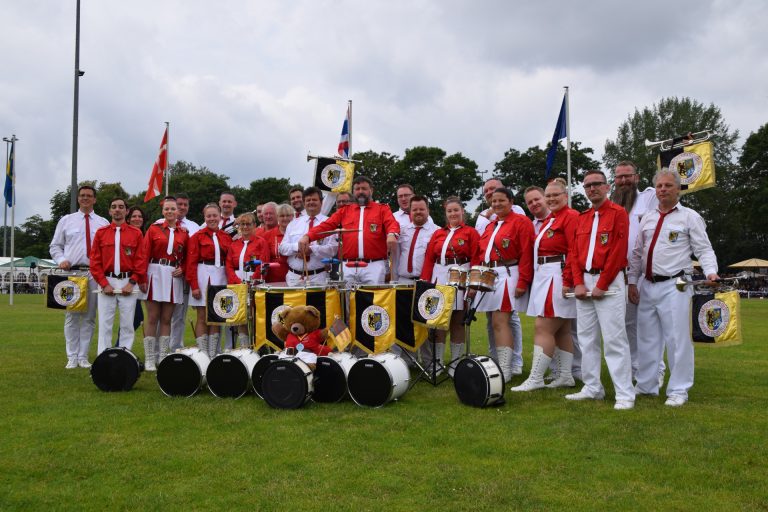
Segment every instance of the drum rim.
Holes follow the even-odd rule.
[[[241,358],[229,352],[225,352],[215,356],[210,362],[207,368],[205,377],[208,388],[212,395],[218,398],[226,399],[227,398],[231,398],[238,399],[245,395],[252,388],[251,381],[251,372],[248,371],[247,365],[243,362]],[[214,389],[218,384],[211,385],[210,373],[211,367],[218,360],[222,360],[224,356],[230,357],[238,362],[240,366],[237,370],[241,369],[246,376],[246,380],[244,388],[240,394],[236,396],[226,395],[219,395]],[[216,366],[214,366],[214,370],[216,370]]]
[[[313,374],[313,385],[314,389],[312,394],[311,401],[318,403],[337,403],[343,400],[347,396],[349,396],[349,389],[347,379],[348,377],[340,361],[330,356],[330,354],[325,356],[319,356],[316,364],[316,368]],[[318,374],[318,370],[321,365],[321,359],[330,361],[332,367],[333,365],[335,373],[337,369],[341,374],[344,387],[343,392],[337,393],[338,397],[334,400],[316,400],[318,393],[317,394],[318,387],[315,381],[315,378]]]
[[[297,405],[289,407],[285,407],[273,405],[268,397],[262,384],[262,391],[264,395],[264,399],[270,407],[277,409],[299,409],[309,402],[313,393],[313,389],[312,372],[308,365],[298,358],[285,358],[283,359],[278,359],[268,366],[264,373],[263,377],[267,377],[267,372],[271,371],[280,364],[285,363],[292,363],[289,365],[284,366],[293,372],[297,369],[302,372],[302,374],[305,378],[297,380],[302,384],[302,388],[304,396],[303,400]],[[300,363],[306,367],[306,372],[298,363]],[[310,377],[308,380],[306,377]]]
[[[501,376],[501,370],[496,362],[488,356],[482,355],[467,355],[458,362],[456,368],[454,375],[454,387],[457,397],[462,404],[479,408],[483,408],[491,406],[504,397],[505,387],[502,376],[501,395],[493,402],[489,402],[492,398],[491,393],[490,376],[483,363],[480,359],[484,359],[487,361],[492,361],[496,366]],[[459,370],[460,365],[468,365],[470,361],[474,361],[479,369],[480,368],[484,376],[485,397],[481,403],[468,403],[463,400],[457,388],[457,383],[456,374]]]
[[[380,408],[391,402],[393,398],[395,387],[394,377],[389,369],[377,359],[375,359],[375,356],[382,355],[390,355],[400,358],[396,354],[388,353],[381,354],[373,354],[368,357],[358,359],[350,369],[349,374],[347,377],[347,388],[348,386],[350,396],[355,403],[361,407]],[[387,375],[389,378],[389,389],[386,400],[384,402],[377,405],[364,404],[359,402],[355,397],[349,384],[349,378],[353,371],[355,366],[366,361],[372,361],[385,370]]]
[[[157,365],[156,378],[161,391],[167,396],[173,398],[190,398],[199,392],[205,384],[206,379],[204,371],[200,367],[200,366],[189,353],[203,353],[200,349],[196,349],[193,347],[189,347],[170,354],[161,360]],[[191,394],[171,394],[166,391],[160,381],[161,365],[166,361],[175,356],[180,357],[193,363],[197,369],[200,376],[199,383],[196,389]],[[190,351],[194,349],[197,352],[185,352]]]
[[[99,354],[91,367],[90,372],[91,378],[94,383],[101,391],[108,392],[113,392],[130,391],[138,381],[141,375],[143,369],[142,364],[138,357],[131,351],[124,347],[109,347]],[[122,361],[131,361],[135,370],[135,377],[127,388],[123,385],[118,389],[103,389],[96,381],[96,377],[93,372],[99,373],[99,368],[101,364],[96,362],[100,359],[106,361],[109,354],[116,353]]]

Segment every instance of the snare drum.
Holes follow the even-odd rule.
[[[263,355],[255,364],[251,372],[251,380],[254,391],[260,398],[264,398],[262,387],[262,382],[264,373],[271,363],[277,360],[279,356],[277,353]]]
[[[494,360],[486,356],[468,356],[457,363],[454,375],[454,385],[459,400],[466,405],[477,407],[484,407],[494,405],[503,400],[504,390],[504,380],[500,368]]]
[[[207,354],[196,347],[182,349],[163,358],[157,366],[157,380],[162,392],[168,396],[176,396],[189,397],[194,395],[205,384],[207,367],[209,366],[210,360]]]
[[[298,358],[286,358],[273,361],[266,369],[261,383],[264,399],[271,407],[279,409],[295,409],[304,406],[311,398],[313,391],[313,379],[312,372],[307,364]]]
[[[410,375],[407,363],[398,355],[391,353],[383,353],[361,359],[354,363],[348,374],[348,385],[350,395],[357,405],[373,407],[381,407],[391,401],[399,398],[407,392]]]
[[[220,354],[212,359],[206,371],[206,378],[209,389],[214,396],[221,398],[238,398],[247,393],[251,386],[252,371],[261,357],[251,349],[237,349]]]
[[[495,290],[498,277],[498,273],[494,270],[488,267],[476,265],[471,267],[469,273],[467,281],[467,287],[471,289],[488,292]]]
[[[347,379],[350,370],[358,359],[347,351],[340,353],[332,353],[326,356],[322,356],[318,357],[314,374],[314,392],[312,397],[313,401],[320,403],[335,403],[340,401],[346,397],[348,392]]]
[[[467,269],[457,265],[455,265],[448,268],[448,278],[446,284],[450,286],[456,286],[461,290],[465,290],[467,285],[468,275],[469,273]]]
[[[131,390],[138,379],[143,369],[139,360],[132,352],[125,348],[121,347],[105,349],[94,361],[90,371],[93,382],[101,391],[126,391]]]

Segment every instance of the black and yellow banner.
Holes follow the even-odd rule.
[[[681,180],[681,195],[716,186],[712,141],[703,142],[669,150],[660,152],[657,161],[658,169],[665,168],[678,172]]]
[[[209,285],[207,291],[207,323],[214,325],[243,325],[247,323],[247,285],[242,283],[231,285]]]
[[[329,158],[317,158],[316,163],[315,180],[314,185],[322,190],[336,193],[347,192],[351,191],[354,174],[355,165],[351,162]]]
[[[266,344],[277,350],[283,350],[283,342],[271,331],[272,324],[277,322],[277,315],[287,306],[313,306],[320,311],[321,319],[320,329],[333,324],[336,317],[341,317],[341,311],[339,293],[336,289],[318,290],[310,290],[298,289],[294,290],[280,289],[272,290],[258,290],[254,293],[255,315],[255,337],[254,344],[257,349]]]
[[[86,312],[88,308],[88,276],[71,276],[51,274],[47,276],[46,307],[56,309],[63,309],[73,312]]]
[[[341,318],[336,318],[329,328],[328,333],[328,337],[332,344],[339,352],[343,352],[348,347],[352,341],[351,331]]]
[[[737,291],[731,291],[722,293],[706,294],[697,294],[692,297],[692,339],[697,342],[738,344],[742,342],[740,310],[740,298]]]
[[[360,288],[351,294],[350,303],[350,313],[352,336],[356,345],[369,353],[383,353],[396,343],[407,350],[414,351],[426,340],[427,330],[424,326],[413,323],[411,319],[411,308],[413,300],[414,286],[407,287],[372,289]]]
[[[453,286],[438,285],[419,279],[416,283],[412,306],[412,320],[417,323],[422,324],[429,328],[433,328],[441,330],[449,330],[451,318],[455,301],[456,290]]]

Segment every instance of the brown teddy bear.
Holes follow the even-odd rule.
[[[327,329],[320,329],[321,317],[319,310],[312,306],[295,306],[286,308],[278,314],[278,321],[272,325],[272,332],[283,341],[286,349],[293,348],[297,351],[305,350],[320,355],[326,355],[331,352],[331,348],[326,345]]]

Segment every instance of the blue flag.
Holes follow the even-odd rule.
[[[12,207],[14,198],[13,197],[13,179],[15,151],[15,142],[11,142],[11,147],[10,154],[7,162],[6,171],[6,177],[4,191],[4,196],[7,206]]]
[[[552,139],[551,145],[547,154],[545,178],[548,178],[553,165],[559,141],[567,136],[566,127],[566,98],[564,96],[557,122]]]

